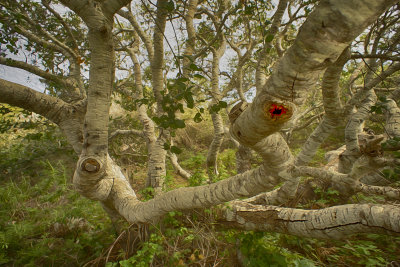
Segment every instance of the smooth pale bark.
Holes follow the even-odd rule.
[[[275,65],[273,73],[253,102],[236,120],[231,129],[232,133],[242,144],[251,146],[266,136],[281,129],[285,123],[291,118],[294,108],[293,104],[300,104],[304,102],[305,95],[315,84],[320,73],[329,65],[336,60],[353,39],[357,36],[384,11],[390,7],[396,1],[335,1],[322,1],[308,17],[306,21],[301,27],[294,43],[285,54]],[[288,109],[287,113],[279,118],[274,117],[268,112],[274,104],[282,105]]]
[[[165,141],[161,135],[158,139],[156,136],[155,127],[154,123],[151,119],[147,114],[147,109],[146,105],[140,105],[138,108],[138,113],[139,119],[143,126],[143,131],[147,146],[148,154],[148,174],[146,182],[146,186],[154,188],[156,195],[162,192],[164,182],[164,178],[166,174],[165,166],[165,162],[166,152],[163,147]],[[140,64],[136,56],[135,51],[139,51],[139,44],[138,41],[133,49],[128,49],[128,52],[134,64],[134,72],[136,92],[136,99],[143,99],[143,93],[142,78]]]
[[[239,97],[242,102],[247,102],[245,95],[244,96],[245,91],[243,87],[244,71],[244,66],[248,62],[257,43],[251,37],[251,32],[248,28],[250,28],[250,24],[246,29],[248,32],[245,33],[249,35],[248,45],[247,43],[246,47],[246,51],[243,55],[242,51],[237,44],[233,43],[233,39],[230,42],[228,38],[227,40],[232,49],[236,52],[238,59],[237,67],[230,80],[230,81],[221,94],[224,96],[234,88],[236,88]],[[241,43],[243,42],[238,42]]]
[[[357,112],[351,115],[347,123],[345,130],[345,134],[346,150],[340,155],[339,160],[339,165],[338,170],[342,173],[348,173],[351,169],[354,162],[360,157],[361,153],[358,141],[358,134],[362,133],[363,129],[364,122],[368,117],[370,113],[371,108],[375,103],[377,98],[374,92],[371,90],[368,96],[361,104],[358,108]]]
[[[354,162],[361,154],[358,143],[358,139],[357,135],[362,131],[363,123],[368,116],[372,106],[376,101],[376,96],[372,89],[382,81],[400,69],[400,64],[398,63],[392,65],[378,76],[373,78],[374,71],[370,70],[366,76],[366,84],[363,89],[359,90],[346,105],[345,110],[345,116],[350,114],[355,106],[358,110],[353,114],[351,114],[345,130],[346,147],[346,151],[341,154],[339,162],[339,171],[345,173],[349,172]],[[386,112],[387,120],[390,121],[390,118],[396,120],[396,116],[388,116],[388,112]],[[377,65],[376,61],[372,61],[373,67]],[[390,105],[390,101],[386,103]],[[391,130],[390,125],[388,130]]]
[[[209,147],[206,162],[207,170],[209,177],[210,180],[212,180],[212,177],[219,175],[217,163],[217,159],[224,137],[225,132],[224,131],[224,126],[222,117],[220,113],[212,113],[211,116],[213,124],[214,132],[213,138],[212,142]]]
[[[35,66],[34,66],[22,61],[19,61],[8,58],[2,57],[0,55],[0,64],[25,70],[29,72],[39,76],[47,80],[52,81],[68,88],[69,84],[65,81],[65,77],[55,75],[49,72],[43,70]]]
[[[153,92],[156,100],[157,108],[157,115],[162,115],[164,111],[162,107],[162,100],[163,98],[161,93],[164,89],[164,76],[163,72],[164,66],[164,34],[168,12],[165,8],[165,2],[161,0],[157,1],[157,10],[153,38],[153,46],[154,56],[150,63],[150,69],[151,67]],[[156,194],[162,193],[164,181],[166,174],[166,158],[167,152],[164,148],[164,144],[169,141],[170,137],[167,130],[161,130],[157,138],[156,142],[149,144],[148,176],[148,179],[145,184],[154,188]]]
[[[162,99],[161,91],[164,89],[163,83],[164,77],[163,71],[164,65],[164,36],[167,14],[163,1],[157,1],[157,12],[153,36],[153,40],[143,31],[133,15],[129,7],[129,12],[121,10],[117,13],[130,21],[135,31],[145,45],[150,61],[150,65],[152,76],[152,81],[153,91],[157,105],[157,115],[161,115],[163,111],[161,103]],[[148,153],[148,175],[146,185],[154,188],[157,195],[162,192],[164,181],[166,175],[165,162],[167,153],[164,149],[164,143],[168,142],[169,138],[167,131],[161,131],[157,138],[154,124],[147,114],[146,107],[143,105],[138,108],[139,118],[143,125],[147,143]],[[139,98],[143,98],[141,77],[140,70],[140,66],[135,54],[139,49],[138,45],[132,50],[128,51],[134,63],[135,73],[135,83],[140,92]]]
[[[168,155],[170,159],[172,165],[176,173],[181,176],[181,177],[185,179],[189,179],[191,177],[191,173],[190,173],[184,169],[182,167],[179,163],[176,154],[169,152]]]
[[[294,162],[294,158],[287,144],[282,136],[278,133],[275,133],[260,141],[252,147],[262,158],[270,172],[276,175],[284,175],[281,177],[287,177],[287,174]]]
[[[389,186],[380,186],[368,185],[363,183],[359,183],[358,186],[358,190],[359,190],[365,193],[375,195],[380,195],[384,196],[389,199],[396,200],[400,200],[400,189],[391,187]]]
[[[109,140],[111,140],[120,135],[131,135],[140,137],[144,137],[144,135],[143,131],[132,129],[128,130],[117,130],[111,133],[109,137]]]
[[[381,233],[391,235],[400,235],[400,207],[392,205],[353,204],[338,206],[317,210],[307,210],[269,206],[264,206],[254,205],[241,201],[235,201],[230,204],[230,208],[226,208],[226,225],[238,227],[247,230],[270,231],[278,232],[300,236],[317,238],[322,239],[347,239],[349,235],[361,233]]]
[[[379,74],[379,76],[372,78],[365,84],[363,88],[356,93],[345,106],[345,115],[348,116],[352,111],[354,106],[358,106],[368,95],[370,90],[371,90],[381,82],[396,72],[400,70],[400,63],[395,63],[386,69],[386,70]]]
[[[146,202],[139,201],[135,196],[133,191],[129,185],[128,181],[121,176],[114,166],[115,176],[106,179],[114,182],[108,186],[111,188],[109,197],[106,202],[108,205],[112,206],[127,220],[132,223],[145,223],[157,221],[162,216],[170,211],[177,210],[185,210],[208,207],[219,204],[239,198],[248,197],[252,195],[270,190],[282,180],[271,176],[264,165],[255,169],[209,185],[194,187],[186,187],[166,192]],[[108,190],[104,186],[103,190]]]
[[[385,108],[384,113],[385,111],[386,121],[385,128],[386,132],[389,136],[389,138],[398,137],[400,136],[400,110],[395,101],[394,100],[389,98],[384,104]]]
[[[183,69],[183,77],[188,77],[188,76],[192,71],[190,68],[190,64],[192,64],[194,60],[193,55],[195,51],[196,32],[194,27],[194,23],[193,22],[197,6],[198,6],[198,0],[189,0],[186,14],[184,18],[186,24],[186,28],[187,34],[188,36],[184,53],[184,58],[182,59]]]
[[[278,188],[271,191],[260,194],[251,198],[244,200],[252,204],[271,205],[281,205],[287,203],[295,197],[299,183],[300,178],[294,178],[286,181],[283,185]]]
[[[209,147],[206,162],[207,172],[209,177],[209,181],[212,182],[214,176],[218,175],[217,159],[219,151],[221,147],[223,140],[225,131],[222,117],[220,113],[213,112],[211,115],[213,126],[214,132],[213,139]],[[225,37],[221,37],[218,44],[219,48],[217,49],[211,47],[212,52],[213,56],[212,59],[211,82],[211,95],[214,100],[210,102],[210,106],[217,104],[223,97],[220,93],[219,82],[219,76],[220,58],[224,55],[226,48],[226,42]]]
[[[325,139],[331,135],[333,130],[343,122],[343,116],[341,108],[341,103],[339,93],[339,82],[342,70],[349,57],[350,49],[346,49],[334,64],[328,67],[324,74],[322,82],[322,87],[323,101],[325,113],[324,119],[322,121],[308,138],[296,159],[296,163],[300,165],[304,165],[311,161],[317,150]]]
[[[290,178],[290,172],[288,165],[293,159],[288,148],[279,134],[275,134],[260,142],[256,146],[259,151],[263,151],[262,155],[267,161],[269,153],[273,152],[275,159],[257,168],[221,181],[205,186],[181,188],[164,193],[157,196],[153,199],[146,202],[140,202],[136,197],[128,182],[123,176],[118,166],[109,158],[105,170],[97,179],[100,181],[97,190],[102,191],[101,196],[105,193],[109,193],[109,198],[104,203],[109,207],[113,207],[126,219],[132,223],[140,223],[153,222],[157,220],[167,212],[175,210],[184,210],[211,206],[243,197],[247,197],[270,190],[280,182]]]
[[[165,161],[167,152],[164,148],[164,144],[168,141],[162,137],[162,134],[160,134],[156,141],[148,144],[149,159],[148,162],[148,178],[146,181],[146,187],[150,187],[154,188],[156,195],[161,193],[163,189],[166,174]]]
[[[154,30],[153,39],[153,43],[154,57],[151,63],[152,83],[154,95],[156,100],[158,109],[157,111],[160,115],[163,111],[161,103],[163,98],[161,92],[164,88],[163,82],[164,80],[164,76],[163,72],[164,66],[164,34],[166,25],[167,13],[168,11],[163,6],[165,2],[158,0],[157,3],[157,13]]]
[[[123,10],[119,10],[117,14],[123,17],[129,21],[137,34],[140,38],[144,44],[146,48],[150,62],[153,60],[154,56],[154,50],[150,36],[145,33],[140,26],[136,19],[133,15],[130,8],[129,7],[129,12]]]
[[[322,91],[325,114],[324,118],[321,122],[308,138],[304,144],[301,151],[296,158],[296,165],[305,165],[312,160],[317,150],[325,139],[330,136],[332,132],[342,121],[342,117],[341,104],[339,96],[339,81],[343,67],[349,58],[349,49],[345,49],[336,62],[327,68],[324,74],[322,82]],[[288,201],[295,197],[300,179],[298,178],[288,181],[281,187],[271,192],[264,194],[260,197],[266,204],[273,205],[278,205]]]

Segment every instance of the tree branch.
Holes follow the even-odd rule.
[[[120,135],[131,135],[139,137],[144,138],[145,136],[143,132],[144,131],[136,130],[137,129],[123,130],[120,129],[115,131],[110,134],[109,139],[110,141],[116,137]]]
[[[79,48],[76,40],[69,26],[64,20],[61,15],[54,10],[50,5],[50,1],[52,0],[41,0],[42,4],[57,18],[63,26],[67,32],[68,35],[71,39],[73,44],[73,48],[78,51]]]
[[[267,136],[279,130],[292,116],[296,105],[302,104],[308,91],[313,88],[322,70],[334,62],[355,37],[359,35],[362,31],[382,13],[397,1],[393,0],[369,1],[365,3],[360,0],[356,1],[339,2],[331,0],[321,2],[315,10],[310,14],[300,30],[293,45],[275,65],[273,72],[263,88],[257,95],[253,102],[235,121],[231,128],[233,136],[243,144],[250,146]],[[286,113],[281,115],[279,119],[275,118],[273,112],[278,111],[280,104]]]
[[[124,6],[128,5],[132,0],[107,0],[103,2],[103,7],[104,11],[110,14],[110,15],[114,15],[116,13]]]
[[[43,70],[35,66],[22,61],[18,61],[10,58],[1,57],[0,55],[0,64],[25,70],[31,73],[39,76],[50,81],[52,81],[58,84],[60,84],[68,88],[72,85],[65,81],[66,77],[59,76],[52,74],[49,72]]]
[[[0,102],[10,104],[10,105],[17,106],[29,111],[34,112],[43,116],[57,124],[59,124],[67,114],[65,114],[69,105],[63,101],[59,99],[39,92],[28,87],[4,80],[0,78]]]
[[[130,11],[118,10],[117,14],[123,17],[129,21],[145,45],[149,58],[150,61],[153,61],[154,55],[154,50],[150,36],[147,35],[142,29]]]
[[[391,235],[395,234],[400,235],[400,207],[391,205],[357,204],[351,204],[326,208],[318,210],[304,210],[300,209],[253,205],[242,201],[231,202],[232,209],[225,209],[225,217],[227,225],[239,227],[246,230],[271,231],[278,232],[300,236],[324,239],[347,239],[349,235],[363,233],[382,233]]]

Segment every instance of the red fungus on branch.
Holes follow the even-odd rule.
[[[287,109],[282,105],[280,105],[272,104],[270,107],[269,112],[271,115],[271,117],[272,119],[277,118],[287,113]]]

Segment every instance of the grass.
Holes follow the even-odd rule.
[[[385,266],[392,261],[397,261],[400,254],[400,237],[369,234],[352,237],[345,241],[324,241],[275,233],[259,232],[249,232],[219,229],[216,220],[216,208],[184,212],[170,212],[160,224],[148,226],[148,238],[135,246],[134,254],[124,252],[124,244],[117,245],[117,234],[106,214],[99,203],[83,198],[73,190],[71,183],[76,157],[64,138],[53,126],[48,125],[41,128],[11,131],[0,136],[0,265],[9,266],[89,266],[97,262],[99,267],[106,264],[104,260],[110,251],[108,266],[213,266],[216,262],[223,266],[236,266],[239,261],[246,266]],[[169,189],[187,185],[201,185],[207,180],[205,169],[206,153],[201,150],[184,150],[180,157],[182,166],[195,175],[190,181],[178,181],[169,164],[167,173]],[[220,174],[218,179],[224,179],[235,174],[235,150],[226,149],[221,152],[218,160]],[[326,202],[335,202],[336,192],[323,192],[316,189],[315,193],[320,196],[322,205]],[[135,181],[144,183],[146,171],[145,166],[141,165],[134,170],[142,177],[135,176]],[[325,151],[320,149],[313,161],[316,167],[322,162]]]
[[[73,189],[71,184],[72,174],[75,159],[72,155],[71,148],[62,143],[65,142],[57,131],[50,130],[46,134],[36,135],[33,140],[25,137],[32,133],[20,131],[20,138],[9,138],[5,141],[6,136],[2,136],[0,163],[1,176],[0,187],[0,265],[5,264],[9,266],[81,266],[89,260],[98,257],[113,241],[115,234],[110,221],[99,203],[91,201],[80,196]]]

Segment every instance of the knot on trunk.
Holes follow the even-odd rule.
[[[84,171],[95,174],[96,173],[100,171],[102,163],[93,158],[87,158],[83,160],[80,166],[81,166],[81,170]]]
[[[381,144],[381,143],[384,139],[384,135],[376,135],[369,133],[364,133],[358,135],[358,143],[360,148],[360,152],[365,155],[367,155],[373,157],[381,156],[383,154],[383,150]]]
[[[73,179],[73,183],[76,190],[81,194],[89,199],[103,201],[107,199],[109,195],[110,191],[112,187],[112,179],[106,179],[109,175],[109,171],[107,171],[107,160],[93,157],[81,157],[78,161],[76,170],[75,171]]]

